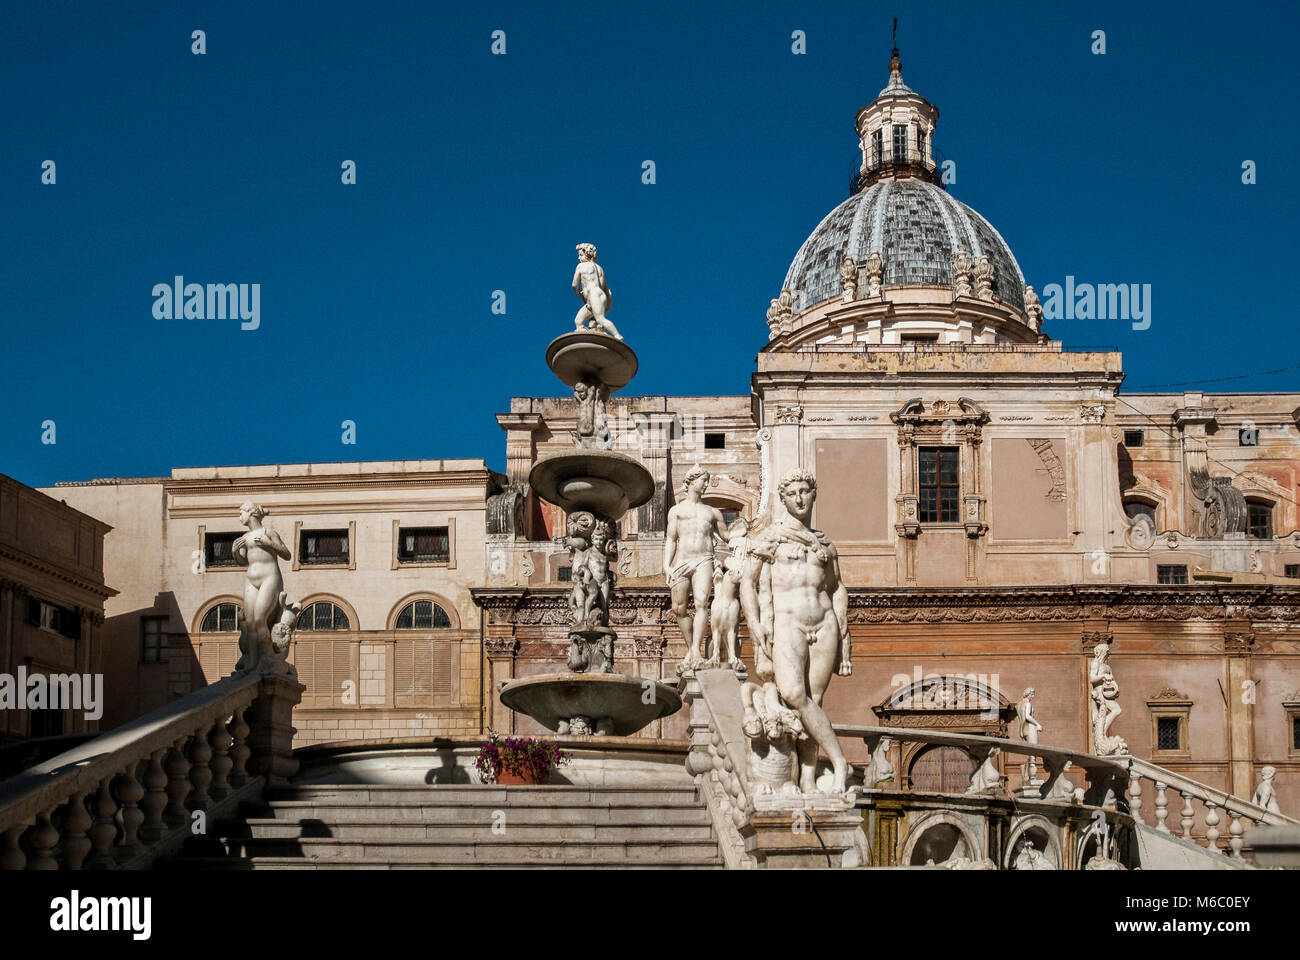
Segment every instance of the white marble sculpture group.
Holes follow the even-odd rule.
[[[1118,702],[1119,688],[1108,662],[1110,649],[1108,643],[1102,642],[1095,645],[1093,658],[1089,665],[1089,677],[1091,693],[1091,718],[1093,730],[1093,751],[1100,756],[1111,756],[1127,754],[1128,748],[1124,739],[1109,732],[1115,720],[1122,711]]]

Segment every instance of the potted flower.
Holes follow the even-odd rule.
[[[554,741],[529,738],[502,737],[492,732],[488,740],[482,744],[475,762],[475,767],[483,783],[512,784],[541,784],[553,768],[570,761]]]

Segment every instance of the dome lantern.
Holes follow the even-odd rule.
[[[858,172],[853,180],[851,192],[855,193],[882,179],[922,178],[939,186],[941,164],[936,158],[932,140],[939,113],[936,107],[905,84],[902,77],[901,58],[896,45],[891,52],[889,81],[873,101],[858,110],[855,125],[862,157]]]

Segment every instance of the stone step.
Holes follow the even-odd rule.
[[[427,803],[470,803],[484,805],[552,806],[558,803],[606,805],[610,803],[655,804],[697,804],[701,801],[694,785],[675,787],[643,787],[530,786],[432,785],[428,786],[359,784],[294,786],[267,791],[267,802],[287,801],[332,800],[364,804],[374,802],[419,801]]]
[[[713,841],[713,829],[706,813],[701,821],[694,823],[646,823],[642,822],[580,823],[522,823],[506,819],[503,833],[498,821],[488,818],[436,823],[400,822],[378,819],[343,821],[299,822],[277,819],[251,819],[217,825],[216,836],[231,841],[250,839],[268,840],[327,839],[354,841],[414,842],[427,839],[491,844],[508,840],[536,844],[561,844],[575,841],[609,843],[668,841]]]
[[[177,871],[200,870],[238,871],[243,870],[419,870],[472,869],[507,870],[530,869],[606,869],[623,870],[676,869],[720,869],[724,866],[721,857],[715,860],[673,859],[661,858],[645,861],[622,859],[596,859],[568,862],[546,862],[519,860],[476,861],[472,863],[419,860],[390,861],[386,860],[308,860],[290,857],[226,858],[204,857],[163,858],[155,863],[155,869]]]
[[[506,811],[508,824],[541,823],[710,823],[710,818],[706,808],[700,803],[643,804],[622,802],[605,804],[578,803],[562,800],[553,805],[491,804],[459,802],[435,803],[424,801],[378,801],[364,803],[347,800],[276,800],[268,804],[248,804],[241,808],[241,815],[257,819],[278,819],[293,821],[313,819],[328,822],[372,821],[433,823],[438,822],[456,823],[488,817],[497,809]]]
[[[281,839],[259,838],[221,840],[230,856],[245,858],[297,858],[302,862],[318,861],[431,862],[471,866],[479,863],[507,861],[532,864],[561,863],[579,864],[596,860],[655,863],[661,860],[714,861],[720,857],[715,840],[682,841],[652,840],[643,842],[631,840],[621,842],[571,841],[539,844],[507,839],[488,842],[477,842],[459,838],[392,841],[302,837]]]

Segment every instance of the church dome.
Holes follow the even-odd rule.
[[[878,251],[882,260],[884,286],[950,286],[954,283],[953,260],[959,250],[965,252],[972,263],[987,254],[995,269],[993,291],[998,299],[1023,311],[1025,279],[1009,247],[993,226],[973,209],[951,197],[942,187],[916,177],[907,179],[881,178],[845,201],[829,213],[803,243],[790,265],[783,288],[792,292],[794,315],[843,293],[839,266],[847,255],[860,263]]]

